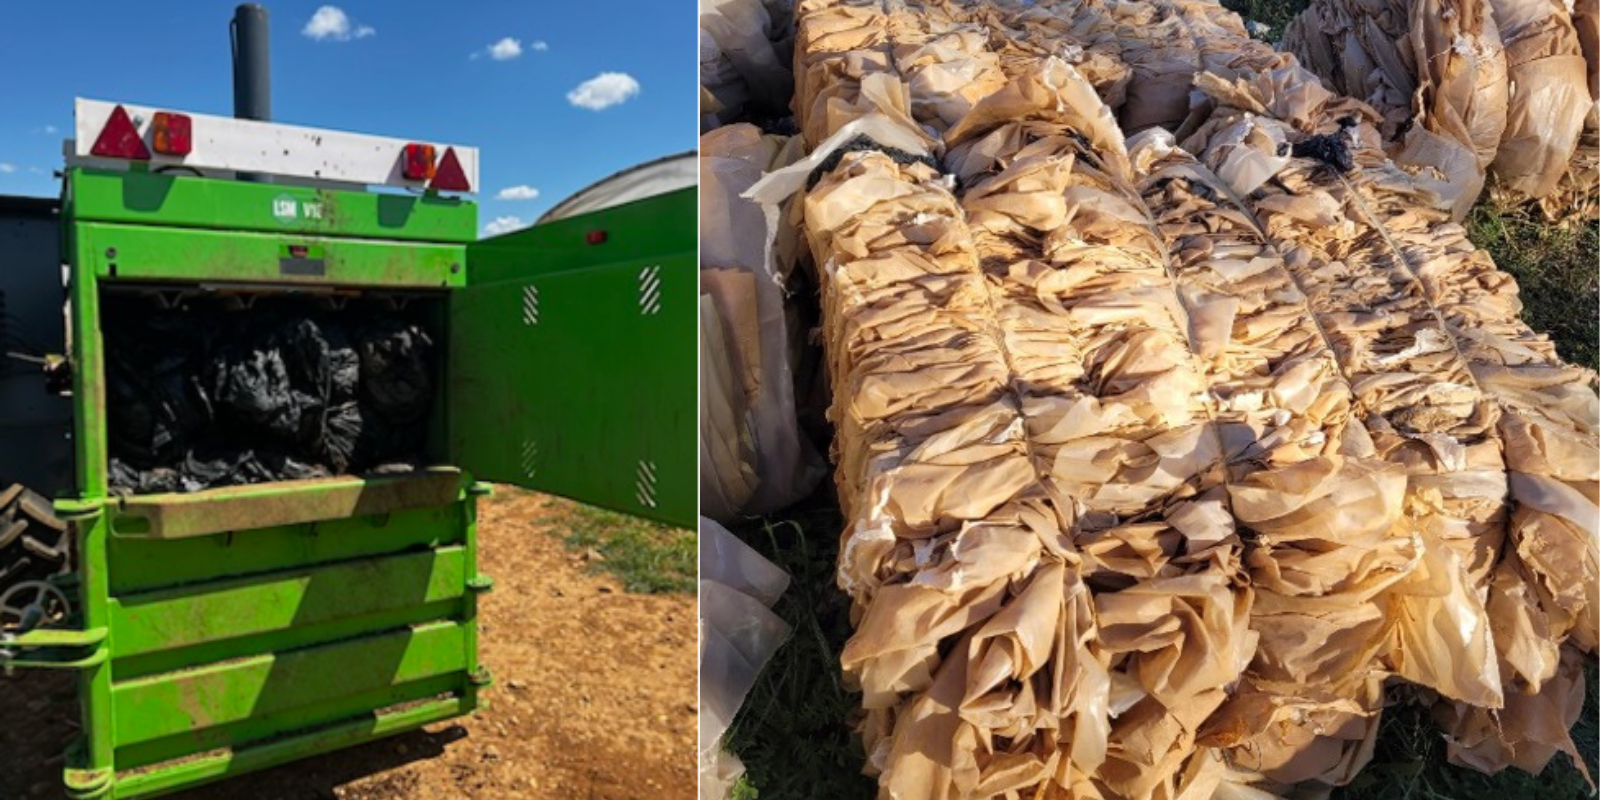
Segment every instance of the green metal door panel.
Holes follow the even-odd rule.
[[[276,714],[465,671],[465,626],[450,622],[439,622],[413,628],[301,650],[220,663],[179,673],[153,676],[114,685],[112,693],[116,709],[114,724],[119,746],[225,727],[231,741],[247,741],[284,729],[283,722],[270,718]],[[200,739],[197,743],[215,747],[230,743]]]
[[[461,697],[447,697],[439,700],[379,711],[345,723],[322,727],[304,735],[272,740],[241,749],[234,749],[187,759],[158,770],[143,771],[122,776],[112,789],[112,797],[120,799],[151,797],[176,790],[286,763],[303,758],[309,753],[318,754],[363,743],[384,736],[415,729],[431,723],[459,716],[472,710],[471,701]]]
[[[133,656],[365,616],[457,598],[465,592],[464,548],[452,547],[439,550],[347,562],[287,574],[279,572],[256,578],[184,587],[112,599],[111,630],[119,657]]]
[[[171,540],[109,537],[111,595],[124,595],[190,583],[251,575],[268,570],[293,569],[326,562],[367,557],[425,547],[465,544],[466,532],[465,503],[367,516],[185,539]]]
[[[163,738],[120,744],[116,755],[119,768],[123,772],[191,757],[195,754],[226,748],[245,748],[271,739],[281,731],[313,731],[329,724],[370,716],[376,710],[458,694],[466,679],[460,674],[445,674],[421,680],[348,695],[344,694],[315,704],[273,713],[262,712],[238,723],[178,732]]]
[[[493,283],[628,261],[645,260],[672,253],[685,252],[698,253],[698,190],[688,188],[569,218],[531,226],[470,244],[469,249],[469,272],[472,283]],[[595,244],[593,238],[604,239]]]
[[[460,290],[451,297],[450,383],[447,392],[453,458],[482,479],[511,483],[686,527],[695,521],[696,480],[695,265],[691,254],[590,268]]]
[[[185,538],[239,530],[243,528],[262,528],[385,514],[406,509],[446,505],[464,498],[469,484],[459,470],[446,467],[432,467],[397,476],[354,477],[348,476],[219,488],[190,493],[165,493],[133,496],[121,499],[114,510],[112,522],[113,536],[149,538]]]
[[[461,285],[465,247],[452,244],[404,243],[285,234],[231,232],[88,222],[75,224],[78,237],[79,269],[92,270],[99,278],[192,283],[228,282],[333,287],[367,287],[432,289]]]
[[[468,201],[434,195],[396,194],[324,189],[166,174],[70,169],[67,178],[74,203],[73,215],[76,220],[233,231],[283,232],[327,236],[347,236],[412,241],[469,242],[477,238],[476,205]]]
[[[538,229],[469,247],[469,286],[450,294],[447,406],[451,459],[480,479],[512,483],[684,527],[696,524],[697,262],[694,246],[696,204],[691,190],[559,222],[568,234],[586,229],[607,231],[606,243],[589,248],[598,254],[615,242],[637,257],[564,269],[539,244],[553,234]]]

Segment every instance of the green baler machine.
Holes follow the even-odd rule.
[[[685,527],[695,522],[695,190],[687,188],[477,242],[475,205],[438,194],[359,191],[76,165],[66,170],[61,223],[68,284],[75,486],[54,505],[70,528],[77,555],[75,572],[22,593],[46,624],[0,636],[0,666],[78,671],[83,735],[66,757],[65,784],[72,797],[148,797],[347,746],[472,712],[491,677],[478,658],[477,603],[492,582],[479,572],[475,505],[490,480],[537,489]],[[117,494],[109,486],[106,353],[126,343],[107,339],[102,323],[107,306],[132,301],[169,307],[197,298],[229,297],[247,314],[251,302],[285,296],[322,299],[331,309],[353,297],[424,308],[442,349],[424,467],[401,475],[331,477],[162,494]]]

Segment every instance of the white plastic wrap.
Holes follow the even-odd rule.
[[[767,513],[790,504],[810,493],[825,472],[821,460],[798,428],[793,372],[796,344],[784,298],[783,277],[771,244],[777,225],[757,204],[740,196],[769,169],[787,163],[796,153],[796,144],[787,138],[761,134],[754,126],[742,124],[723,127],[702,137],[700,159],[702,171],[700,242],[701,292],[713,302],[706,312],[720,322],[722,335],[701,342],[705,355],[733,373],[725,378],[702,371],[702,396],[718,394],[716,405],[732,409],[731,421],[700,429],[702,452],[718,456],[701,471],[703,514],[726,521],[738,515]],[[746,487],[748,475],[757,476],[754,484]]]
[[[700,624],[699,795],[702,800],[721,800],[728,797],[733,784],[743,772],[743,764],[722,747],[722,738],[768,660],[789,635],[789,626],[768,608],[788,586],[790,576],[715,522],[701,517],[699,606]]]

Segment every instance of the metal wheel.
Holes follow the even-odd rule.
[[[52,584],[40,581],[27,581],[13,586],[0,595],[0,631],[13,634],[20,634],[43,627],[53,627],[64,624],[70,613],[70,604],[66,594]]]

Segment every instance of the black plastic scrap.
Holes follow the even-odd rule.
[[[133,296],[105,303],[111,487],[133,493],[196,491],[212,487],[404,469],[419,463],[434,395],[434,343],[419,322],[370,302],[354,301],[336,313],[295,298],[262,298],[246,311],[229,311],[214,299],[192,300],[181,308],[160,310]]]
[[[872,151],[882,153],[901,165],[921,163],[937,171],[940,169],[938,162],[930,156],[914,154],[896,147],[882,145],[870,137],[863,134],[855,137],[841,145],[832,152],[808,174],[807,189],[813,188],[820,178],[836,169],[846,153]]]
[[[1300,158],[1311,158],[1319,161],[1341,174],[1349,173],[1355,166],[1350,132],[1357,124],[1353,118],[1347,117],[1339,120],[1339,129],[1334,133],[1313,135],[1294,143],[1292,149],[1292,156]]]

